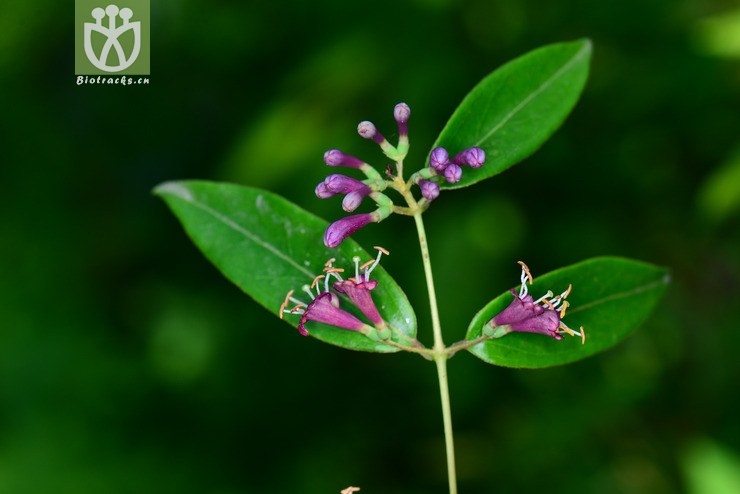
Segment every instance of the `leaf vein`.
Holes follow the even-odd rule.
[[[577,53],[565,64],[549,78],[545,81],[534,91],[525,98],[517,105],[495,126],[475,143],[474,146],[479,146],[487,140],[510,120],[533,100],[550,86],[577,62],[581,59],[588,53],[588,49],[584,47]]]
[[[281,259],[285,261],[299,271],[305,274],[310,278],[314,278],[314,274],[296,262],[289,256],[273,245],[259,237],[231,219],[206,205],[192,198],[189,202],[194,206],[209,214],[226,225],[244,236],[256,244],[262,247]]]

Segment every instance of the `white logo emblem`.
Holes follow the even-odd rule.
[[[93,23],[84,23],[84,47],[87,58],[97,68],[106,72],[118,72],[130,67],[136,60],[141,50],[141,22],[129,22],[133,15],[132,9],[128,8],[119,9],[116,5],[107,5],[105,10],[99,7],[92,10],[91,15],[97,21]],[[132,51],[127,58],[122,46],[118,40],[119,36],[131,29],[134,35],[134,45]],[[98,57],[95,53],[91,41],[93,31],[100,33],[107,38]],[[111,49],[115,51],[118,61],[118,65],[111,66],[107,64]],[[116,16],[120,17],[123,21],[121,25],[116,28]],[[102,24],[102,20],[107,14],[108,20],[107,27]]]

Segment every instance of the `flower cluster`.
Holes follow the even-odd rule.
[[[531,285],[533,280],[527,265],[519,261],[522,268],[521,277],[521,285],[518,293],[513,288],[511,291],[515,298],[510,305],[488,322],[483,329],[485,335],[495,338],[503,336],[511,332],[523,332],[543,334],[559,340],[563,338],[563,334],[580,337],[585,344],[585,333],[582,326],[579,331],[572,330],[562,320],[570,303],[566,300],[572,289],[571,284],[562,294],[555,296],[551,290],[536,301],[528,292],[527,281]]]
[[[449,152],[443,147],[436,147],[430,154],[429,163],[429,167],[422,170],[416,173],[412,176],[412,181],[419,185],[423,196],[429,201],[435,200],[439,193],[439,184],[434,180],[440,180],[452,184],[458,183],[462,179],[463,166],[468,166],[472,168],[479,168],[485,164],[486,160],[486,154],[484,150],[478,147],[469,148],[457,153],[454,157],[450,158]]]
[[[392,165],[387,166],[387,179],[365,161],[336,149],[331,149],[324,154],[324,161],[328,166],[353,168],[362,172],[366,178],[362,180],[339,174],[332,174],[316,186],[315,194],[322,199],[344,194],[342,209],[349,213],[354,212],[367,197],[376,203],[377,208],[373,212],[350,215],[334,222],[327,228],[324,238],[325,245],[330,248],[336,247],[357,230],[372,222],[380,222],[394,212],[411,215],[425,208],[440,195],[440,182],[455,184],[461,180],[464,166],[479,168],[486,162],[486,153],[479,147],[467,148],[451,158],[447,150],[442,147],[435,148],[430,155],[429,165],[413,174],[407,183],[403,177],[403,162],[409,150],[408,123],[411,112],[408,104],[400,103],[394,107],[393,115],[398,127],[398,143],[394,147],[372,122],[364,121],[359,124],[357,130],[360,136],[376,143],[385,155],[395,162],[395,171]],[[406,197],[409,208],[399,208],[382,192],[390,186]],[[418,186],[422,196],[418,202],[408,195],[413,185]]]
[[[310,302],[306,304],[293,296],[294,290],[289,291],[279,311],[280,318],[284,313],[301,315],[298,325],[298,329],[301,335],[308,336],[307,321],[314,321],[362,333],[368,336],[384,339],[390,336],[390,332],[375,305],[370,292],[378,286],[377,280],[370,280],[370,274],[378,265],[383,254],[390,254],[381,247],[375,247],[378,252],[377,257],[361,265],[359,257],[352,258],[355,264],[355,275],[345,280],[341,275],[345,269],[333,267],[334,258],[328,260],[323,269],[324,274],[317,276],[310,285],[305,285],[301,288],[310,298]],[[373,325],[367,324],[348,312],[340,308],[340,300],[337,293],[345,295]],[[295,305],[291,308],[287,308],[291,303]]]
[[[353,168],[363,172],[367,179],[361,181],[341,174],[332,174],[316,186],[316,195],[321,199],[343,194],[342,208],[347,212],[354,212],[367,196],[378,206],[373,212],[357,214],[345,217],[331,224],[325,232],[324,241],[326,246],[332,248],[336,247],[354,232],[372,222],[379,222],[388,217],[393,211],[393,201],[383,193],[388,184],[372,166],[358,158],[333,148],[324,154],[324,161],[328,166]],[[408,122],[410,115],[410,108],[404,103],[400,103],[394,107],[394,118],[398,127],[399,140],[397,146],[392,146],[371,121],[364,121],[359,124],[357,130],[360,136],[376,142],[386,156],[400,163],[405,157],[409,149],[408,134]]]

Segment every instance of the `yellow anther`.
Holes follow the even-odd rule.
[[[304,304],[298,304],[289,310],[290,313],[294,313],[301,309],[302,307],[306,307],[305,306]]]
[[[583,326],[581,326],[580,329],[581,337],[582,341],[582,345],[585,344],[585,339],[586,337],[585,332]]]
[[[336,258],[331,258],[323,265],[326,267],[331,267],[331,266],[336,260]]]
[[[374,260],[370,260],[360,266],[360,270],[365,269],[371,265],[375,262]]]
[[[571,336],[575,336],[575,332],[566,326],[561,322],[560,327],[559,325],[560,329],[561,329],[569,335]]]
[[[344,272],[344,269],[342,268],[338,268],[328,267],[330,268],[325,268],[324,270],[327,274],[332,273],[340,273]]]
[[[559,315],[561,319],[565,316],[566,310],[569,306],[570,305],[569,302],[565,301],[563,301],[563,304]]]
[[[520,264],[526,275],[529,281],[530,286],[533,282],[533,278],[528,267],[525,263],[521,261],[517,261],[518,264]]]
[[[318,275],[312,282],[310,286],[312,288],[314,288],[319,280],[325,277],[325,275]]]
[[[569,284],[568,289],[566,290],[562,296],[562,299],[568,298],[567,297],[571,292],[572,288],[572,284]]]
[[[375,249],[381,252],[386,255],[389,255],[389,252],[385,249],[382,247],[378,246],[374,246],[374,250]]]
[[[286,296],[283,303],[281,305],[279,311],[279,316],[281,320],[283,317],[283,312],[286,308],[289,302],[290,297],[291,297],[294,292],[294,290],[290,290]]]
[[[541,301],[548,306],[551,310],[555,310],[554,306],[549,300],[545,299],[544,299]]]

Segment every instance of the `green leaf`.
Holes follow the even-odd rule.
[[[309,302],[309,297],[300,287],[310,283],[321,273],[326,260],[336,257],[335,267],[345,268],[349,274],[354,270],[353,256],[360,256],[363,262],[376,256],[367,253],[356,243],[350,239],[345,240],[339,248],[329,249],[323,245],[323,235],[328,223],[275,194],[263,190],[229,184],[200,181],[183,181],[162,183],[153,192],[163,198],[183,225],[187,233],[202,252],[227,278],[275,315],[289,290],[294,289],[296,298]],[[373,299],[386,322],[398,332],[410,338],[415,337],[416,329],[415,315],[404,293],[382,267],[378,266],[373,272],[373,278],[378,280],[378,286],[373,292]],[[373,341],[362,334],[309,321],[308,328],[311,335],[322,341],[342,347],[355,350],[390,353],[398,350],[391,346]],[[342,308],[356,314],[361,320],[365,320],[345,298]],[[285,314],[285,320],[296,327],[300,316]],[[398,341],[399,335],[394,333],[393,340]]]
[[[487,163],[477,170],[465,167],[461,181],[455,184],[444,184],[444,188],[458,188],[471,185],[501,172],[532,154],[550,137],[566,118],[577,102],[587,79],[592,48],[588,39],[549,45],[530,52],[504,65],[487,76],[465,97],[444,128],[433,147],[443,146],[451,153],[456,153],[466,148],[477,146],[485,150],[487,157]]]
[[[669,275],[666,269],[642,262],[618,257],[598,257],[556,270],[535,279],[529,290],[535,300],[545,294],[548,289],[557,294],[567,289],[568,285],[572,283],[572,291],[568,298],[570,305],[563,321],[574,330],[583,325],[586,335],[585,345],[579,337],[566,337],[559,341],[543,335],[526,333],[510,333],[500,338],[485,341],[469,349],[474,355],[491,364],[509,367],[540,368],[569,363],[586,357],[611,347],[632,333],[648,316],[661,298],[669,281]],[[481,336],[483,326],[506,307],[514,298],[511,292],[507,291],[490,302],[475,315],[468,329],[466,340],[473,340]]]

